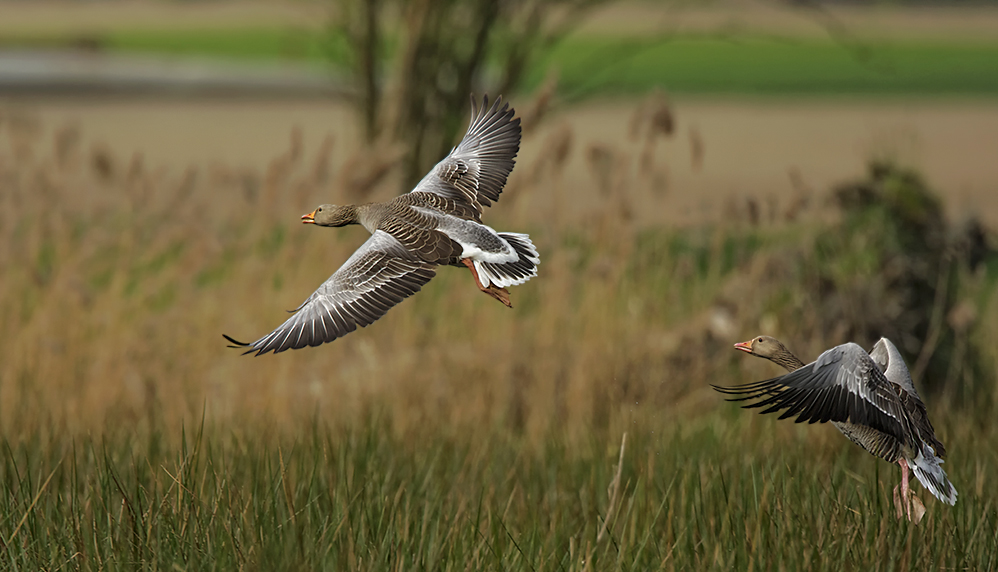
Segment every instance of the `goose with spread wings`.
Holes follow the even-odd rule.
[[[250,344],[224,336],[236,347],[248,348],[245,353],[262,354],[319,345],[333,340],[379,319],[392,307],[413,294],[435,276],[438,265],[467,266],[480,290],[511,308],[507,287],[522,284],[538,274],[539,254],[526,233],[497,232],[480,221],[483,209],[498,200],[515,162],[521,136],[520,120],[508,104],[501,105],[501,96],[489,107],[487,95],[479,108],[472,101],[472,116],[464,139],[418,183],[413,190],[387,202],[340,206],[324,204],[302,217],[302,223],[338,227],[359,223],[373,235],[278,328]]]
[[[854,342],[840,345],[823,352],[812,364],[805,364],[776,339],[769,336],[760,336],[749,341],[735,344],[735,348],[755,356],[768,359],[791,372],[780,377],[735,387],[712,386],[721,393],[736,396],[729,401],[751,401],[745,408],[763,408],[763,414],[783,411],[780,419],[797,416],[796,422],[830,422],[849,439],[872,454],[901,467],[902,477],[900,498],[896,486],[894,492],[899,518],[903,509],[912,520],[912,496],[908,486],[909,468],[925,488],[943,502],[952,505],[956,503],[957,493],[941,466],[947,451],[937,437],[899,350],[886,338],[881,338],[869,354]],[[920,508],[917,500],[915,521],[921,518]]]

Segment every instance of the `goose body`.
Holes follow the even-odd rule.
[[[889,462],[900,464],[902,471],[901,495],[910,514],[910,496],[908,492],[908,468],[912,470],[924,487],[946,504],[956,504],[957,492],[941,467],[946,452],[928,418],[925,406],[914,387],[908,370],[898,349],[886,338],[881,338],[869,354],[855,343],[846,343],[825,351],[812,363],[806,365],[775,338],[760,336],[749,341],[735,344],[736,348],[749,354],[768,359],[787,369],[790,373],[769,380],[733,387],[713,387],[721,392],[735,397],[731,401],[751,401],[745,408],[764,408],[761,413],[783,412],[780,419],[797,416],[796,422],[829,422],[853,442],[872,454]]]
[[[520,121],[508,104],[500,107],[501,97],[489,108],[487,97],[480,109],[474,105],[468,131],[458,146],[432,169],[412,191],[385,202],[341,206],[326,204],[301,217],[303,223],[337,227],[360,223],[373,235],[276,330],[252,343],[244,343],[225,336],[232,343],[258,355],[320,345],[374,322],[400,301],[416,292],[433,277],[440,265],[464,266],[470,269],[480,290],[511,307],[506,287],[521,284],[537,275],[538,254],[527,234],[499,232],[481,222],[482,210],[498,198],[514,165],[521,134]]]

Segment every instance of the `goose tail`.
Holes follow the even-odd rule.
[[[915,475],[922,485],[941,501],[950,505],[954,505],[957,499],[958,494],[955,488],[949,480],[941,465],[944,461],[937,456],[928,444],[922,443],[922,448],[914,458],[908,461]]]
[[[509,262],[498,263],[475,260],[476,269],[483,283],[486,279],[492,284],[499,288],[518,285],[524,283],[537,275],[537,267],[540,262],[539,254],[527,234],[513,233],[498,233],[513,249],[517,255],[517,259]]]

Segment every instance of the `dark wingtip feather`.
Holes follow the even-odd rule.
[[[715,385],[713,384],[709,384],[711,388],[720,393],[727,395],[739,395],[742,393],[736,388]]]
[[[223,337],[231,343],[227,347],[236,349],[249,348],[248,350],[243,352],[241,355],[245,355],[257,352],[257,349],[253,347],[250,343],[241,342],[223,333]],[[261,352],[259,352],[255,355],[261,355]]]
[[[470,93],[471,105],[472,124],[482,115],[484,115],[493,110],[502,100],[502,95],[498,96],[494,102],[492,108],[489,107],[489,97],[487,93],[483,94],[482,103],[482,107],[478,107],[478,103],[474,93]]]
[[[722,386],[711,384],[709,384],[711,388],[721,393],[728,394],[735,394],[739,393],[737,387],[730,387]]]
[[[241,342],[225,334],[222,334],[224,338],[232,344],[226,347],[235,348],[240,348],[247,347],[250,345],[249,343]]]
[[[745,401],[758,396],[751,395],[745,396],[744,397],[745,391],[741,386],[730,387],[720,386],[712,384],[709,384],[713,389],[725,395],[729,395],[742,396],[740,397],[736,397],[726,398],[725,401],[732,402]]]

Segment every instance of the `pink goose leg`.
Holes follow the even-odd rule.
[[[909,521],[911,521],[911,502],[909,484],[909,468],[906,459],[902,458],[897,461],[902,470],[901,497],[905,512]],[[899,519],[900,517],[900,506],[899,508]]]
[[[474,266],[474,264],[469,258],[465,258],[460,261],[470,270],[474,277],[477,285],[481,291],[501,302],[507,307],[512,308],[508,291],[504,288],[500,288],[491,284],[487,287],[482,286],[482,282]]]

